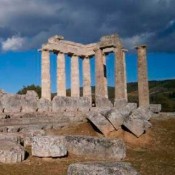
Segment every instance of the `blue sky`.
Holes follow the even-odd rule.
[[[41,57],[40,53],[35,50],[20,52],[12,52],[0,53],[0,88],[6,91],[11,93],[15,93],[24,86],[31,85],[31,84],[40,85],[41,77]],[[148,53],[147,57],[148,63],[148,72],[149,80],[175,79],[175,53],[164,53]],[[128,82],[133,82],[137,81],[137,53],[128,53],[126,56],[127,74],[127,78]],[[107,68],[108,86],[114,86],[114,56],[112,53],[107,56]],[[52,92],[56,92],[56,56],[53,54],[51,54],[51,72]],[[70,57],[66,55],[66,70],[67,88],[71,87],[70,86]],[[90,62],[91,62],[91,73],[92,85],[96,84],[95,83],[95,60],[93,57]],[[82,87],[82,61],[83,60],[79,59],[80,80],[80,84]]]

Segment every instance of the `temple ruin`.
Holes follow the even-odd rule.
[[[65,58],[65,54],[71,55],[71,97],[80,97],[79,63],[78,60],[81,57],[83,60],[83,97],[87,97],[90,99],[92,98],[91,85],[90,59],[95,55],[95,68],[96,72],[95,75],[96,81],[95,91],[96,103],[98,98],[108,99],[107,81],[106,72],[106,55],[111,52],[113,52],[115,56],[115,100],[116,104],[117,104],[123,101],[128,102],[127,93],[126,66],[125,57],[125,53],[127,50],[123,48],[122,43],[118,35],[114,34],[114,35],[103,36],[99,42],[86,45],[65,40],[63,36],[59,36],[57,35],[49,38],[47,43],[43,45],[40,50],[42,53],[42,78],[41,82],[42,86],[42,97],[46,99],[51,100],[51,90],[50,67],[50,51],[57,55],[57,96],[66,97],[66,91]],[[140,106],[149,106],[149,98],[148,81],[147,74],[146,51],[146,46],[137,46],[138,56],[138,80],[139,98],[139,102]]]

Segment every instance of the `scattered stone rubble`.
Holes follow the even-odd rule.
[[[145,108],[141,107],[137,108],[137,105],[133,103],[129,103],[119,108],[115,108],[98,112],[97,111],[93,112],[89,112],[89,113],[87,116],[87,117],[105,136],[108,136],[112,131],[120,129],[121,129],[123,125],[126,128],[131,132],[137,137],[139,137],[143,134],[152,126],[150,122],[149,121],[152,115],[153,114],[149,108]]]
[[[127,175],[139,175],[128,163],[120,162],[115,163],[124,159],[126,155],[126,147],[122,139],[108,139],[106,138],[111,132],[126,128],[137,137],[139,137],[147,131],[151,126],[150,119],[154,111],[156,113],[160,111],[160,106],[153,105],[149,108],[139,107],[134,103],[126,103],[126,101],[115,101],[115,105],[113,107],[107,99],[98,99],[97,107],[93,108],[91,106],[91,101],[85,97],[59,97],[57,96],[51,101],[41,98],[40,100],[34,91],[30,91],[25,95],[11,95],[1,91],[0,96],[0,162],[5,163],[17,163],[22,162],[25,158],[25,146],[31,146],[33,156],[46,158],[48,157],[57,158],[66,157],[69,153],[87,158],[91,158],[102,162],[80,163],[70,165],[68,169],[68,175],[89,174],[94,175],[98,173],[106,175],[112,175],[116,174]],[[87,120],[98,128],[105,137],[101,138],[77,135],[75,136],[52,136],[46,135],[45,129],[58,129],[79,122],[87,122]],[[105,108],[101,106],[105,104]]]

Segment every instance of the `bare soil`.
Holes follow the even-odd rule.
[[[131,162],[132,166],[136,168],[138,172],[142,175],[175,175],[175,118],[158,120],[160,119],[152,119],[151,122],[153,126],[148,132],[141,137],[137,138],[130,133],[126,131],[121,130],[114,132],[109,135],[109,138],[123,138],[127,145],[127,158],[123,161]],[[27,148],[28,153],[27,158],[25,161],[19,164],[10,165],[0,164],[0,175],[62,175],[66,175],[67,167],[72,163],[78,162],[93,161],[93,159],[86,159],[86,157],[80,157],[73,155],[67,155],[69,156],[64,158],[58,159],[47,159],[32,157],[31,154],[31,149]],[[49,130],[48,133],[54,135],[86,135],[99,137],[103,137],[101,133],[97,132],[89,123],[85,123],[77,125],[68,128],[66,127],[59,130]]]

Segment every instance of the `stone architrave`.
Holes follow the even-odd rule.
[[[74,55],[73,55],[71,59],[71,96],[74,97],[79,97],[80,95],[80,90],[79,75],[79,60],[78,56]]]
[[[50,85],[51,87],[50,82],[50,54],[48,50],[42,50],[42,76],[41,74],[42,80],[41,79],[42,85],[42,98],[44,98],[50,100],[51,100],[51,89]]]
[[[66,90],[65,75],[65,57],[64,53],[61,53],[61,52],[57,54],[57,96],[66,96]]]
[[[96,97],[105,97],[107,96],[106,92],[105,81],[104,65],[103,56],[102,50],[98,47],[93,51],[95,51],[96,71],[96,88],[95,93]]]
[[[126,99],[126,87],[125,83],[126,85],[125,70],[124,59],[122,58],[124,58],[123,54],[122,45],[120,44],[118,44],[116,49],[114,50],[115,54],[115,82],[116,83],[115,86],[115,101],[119,100]]]
[[[146,51],[146,47],[145,45],[141,45],[141,46],[136,47],[138,54],[138,88],[139,102],[139,106],[142,107],[149,107],[150,102],[149,99],[149,90],[148,81],[147,68]]]
[[[93,98],[91,97],[92,95],[91,88],[91,84],[90,69],[90,59],[87,57],[86,56],[83,60],[83,96],[86,97],[91,98],[89,99]]]

